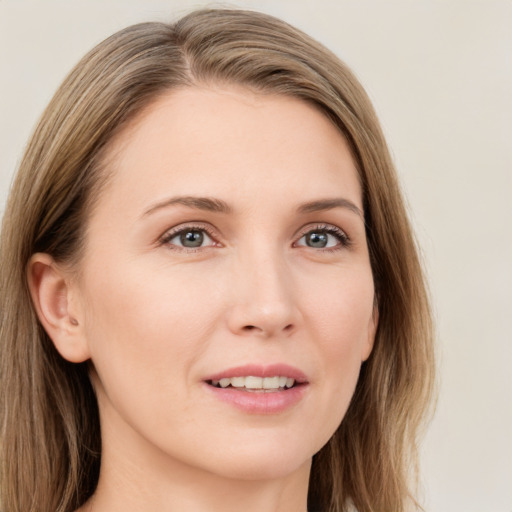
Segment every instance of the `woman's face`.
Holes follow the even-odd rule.
[[[100,406],[104,456],[120,451],[136,464],[152,461],[172,467],[186,466],[225,476],[248,479],[282,476],[308,466],[312,455],[326,443],[341,422],[353,394],[362,361],[370,355],[375,331],[374,290],[363,219],[361,186],[345,140],[327,118],[311,106],[294,98],[257,94],[234,88],[190,88],[174,91],[158,100],[118,138],[108,162],[112,176],[91,213],[80,276],[72,287],[72,306],[94,367],[93,378]]]

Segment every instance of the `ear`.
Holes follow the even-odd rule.
[[[366,361],[369,357],[373,349],[376,334],[379,320],[379,312],[377,302],[375,301],[373,308],[372,314],[369,322],[368,331],[368,336],[366,341],[367,342],[363,344],[361,358],[362,361]]]
[[[63,358],[71,362],[82,362],[90,358],[88,346],[84,333],[83,324],[78,306],[73,296],[74,292],[70,275],[54,261],[50,255],[42,253],[36,253],[31,257],[28,267],[28,280],[31,296],[39,319],[45,330],[53,342],[57,350]]]

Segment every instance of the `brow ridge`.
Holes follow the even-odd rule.
[[[315,212],[328,210],[336,208],[345,208],[351,211],[356,214],[362,219],[364,219],[363,213],[359,207],[356,204],[349,200],[344,198],[329,198],[325,199],[321,199],[308,202],[301,205],[298,209],[298,213],[311,213]]]
[[[229,213],[233,210],[226,202],[218,198],[190,196],[176,196],[164,200],[154,205],[146,211],[144,215],[148,215],[159,209],[174,205],[181,205],[205,211],[210,211],[220,213]],[[356,214],[363,219],[364,217],[363,213],[357,205],[348,199],[342,198],[328,198],[311,201],[300,205],[297,210],[299,214],[311,213],[328,210],[336,208],[345,208]]]
[[[148,215],[162,208],[174,205],[181,205],[201,210],[222,213],[231,213],[231,207],[224,201],[220,199],[208,197],[184,196],[176,196],[164,200],[156,204],[147,210],[143,215]]]

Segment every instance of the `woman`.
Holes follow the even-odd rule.
[[[233,10],[207,10],[192,13],[174,24],[148,23],[127,28],[98,45],[71,72],[48,107],[28,147],[9,199],[3,223],[1,252],[2,450],[1,504],[5,511],[242,510],[403,511],[416,504],[409,476],[415,463],[417,432],[430,397],[433,371],[431,321],[421,268],[389,154],[371,104],[356,79],[336,57],[301,32],[267,15]]]

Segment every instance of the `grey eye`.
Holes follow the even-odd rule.
[[[296,245],[320,249],[334,247],[338,245],[342,244],[341,235],[336,234],[338,233],[333,234],[325,230],[321,230],[317,229],[309,232],[302,236]]]
[[[321,232],[311,232],[305,235],[305,241],[307,246],[315,248],[323,248],[327,246],[328,242],[328,234]]]
[[[193,248],[202,246],[204,239],[204,234],[202,231],[194,230],[191,230],[183,232],[179,235],[180,241],[182,246],[187,247]]]
[[[204,229],[199,229],[187,228],[171,236],[166,243],[179,247],[187,248],[191,248],[191,249],[214,245],[214,242]]]

